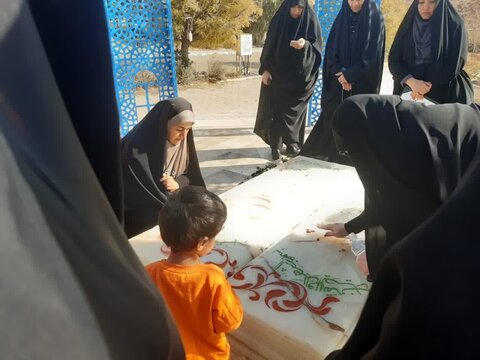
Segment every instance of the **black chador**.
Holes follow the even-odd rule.
[[[100,1],[35,1],[8,0],[0,2],[0,239],[0,312],[2,320],[0,351],[2,359],[184,359],[180,337],[166,305],[127,240],[120,221],[123,214],[119,144],[119,119],[116,104],[104,3]]]
[[[307,140],[300,155],[319,157],[326,160],[338,162],[349,162],[346,158],[339,156],[332,136],[331,125],[335,110],[340,103],[349,96],[357,94],[378,94],[382,78],[384,54],[385,36],[384,18],[374,0],[366,0],[359,12],[352,11],[347,0],[344,0],[340,11],[335,20],[328,38],[323,66],[323,84],[321,98],[321,104],[322,112]],[[343,73],[345,78],[351,86],[351,90],[344,90],[339,81],[339,73]]]
[[[333,123],[334,135],[348,152],[365,189],[365,210],[360,216],[345,224],[346,232],[356,232],[366,229],[366,251],[370,274],[375,277],[382,259],[387,251],[437,210],[453,192],[468,169],[473,158],[480,153],[480,121],[478,111],[472,107],[461,104],[448,104],[428,106],[410,101],[402,101],[399,96],[359,95],[348,99],[341,104],[336,111]]]
[[[260,94],[258,111],[254,131],[259,136],[275,151],[280,150],[283,143],[295,151],[299,146],[303,145],[306,116],[308,101],[313,93],[318,76],[322,50],[320,25],[317,16],[306,0],[285,0],[272,19],[260,60],[260,75],[267,71],[272,75],[272,80],[269,86],[262,83]],[[304,8],[300,18],[294,19],[290,14],[290,9],[295,6],[300,6]],[[297,40],[302,38],[306,41],[303,49],[295,49],[290,44],[292,40]]]
[[[394,94],[401,94],[404,90],[405,82],[410,77],[431,83],[431,90],[424,95],[439,103],[460,103],[469,104],[473,102],[473,88],[469,77],[463,69],[467,59],[468,45],[466,30],[462,19],[450,1],[446,0],[437,0],[434,12],[430,19],[422,21],[418,8],[418,0],[415,0],[407,12],[397,32],[389,54],[389,68],[394,80]]]
[[[161,181],[165,170],[172,161],[168,161],[166,145],[170,123],[175,121],[181,113],[188,112],[193,115],[191,104],[185,99],[178,97],[158,102],[138,124],[121,140],[121,161],[123,173],[123,183],[125,202],[125,232],[129,238],[134,236],[157,225],[159,212],[168,197],[169,193]],[[180,187],[189,185],[205,186],[200,170],[194,142],[193,132],[191,129],[179,147],[178,153],[183,149],[183,153],[176,156],[183,159],[183,163],[176,167],[175,179]]]
[[[398,116],[402,123],[408,118],[426,121],[427,129],[436,122],[437,134],[432,136],[431,140],[450,140],[442,144],[433,142],[428,146],[410,143],[420,156],[433,155],[435,161],[448,176],[442,176],[448,196],[442,206],[429,217],[420,223],[386,253],[354,331],[343,348],[329,355],[327,360],[388,359],[474,359],[480,352],[480,344],[478,340],[478,324],[480,320],[477,297],[480,292],[480,267],[478,261],[480,246],[476,232],[480,215],[480,157],[474,143],[478,144],[480,113],[470,106],[458,104],[437,105],[427,108],[413,104],[401,110]],[[420,168],[416,167],[413,172],[400,174],[394,177],[410,178],[411,183]],[[380,134],[394,134],[400,130],[396,126],[383,129]],[[376,139],[378,134],[367,131],[367,137]],[[385,170],[396,163],[389,161],[385,163]],[[378,112],[376,124],[381,124],[383,120]],[[395,211],[394,203],[389,205],[390,213]],[[391,144],[377,150],[392,149]],[[415,202],[409,209],[415,212]],[[394,119],[395,112],[387,117]],[[446,169],[458,169],[452,173]],[[397,110],[405,105],[399,104]]]

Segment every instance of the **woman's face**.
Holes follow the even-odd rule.
[[[352,12],[357,13],[361,10],[365,0],[348,0],[348,2],[349,6],[352,11]]]
[[[424,20],[429,20],[432,16],[436,7],[436,1],[434,0],[419,0],[418,3],[418,10],[420,17]]]
[[[299,5],[296,5],[290,8],[290,16],[294,19],[298,19],[300,18],[302,14],[304,9],[303,7]]]
[[[185,123],[180,125],[172,127],[168,129],[167,140],[173,145],[178,145],[181,141],[185,139],[189,131],[192,127],[194,123]]]

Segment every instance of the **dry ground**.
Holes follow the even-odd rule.
[[[480,53],[469,53],[469,55],[467,63],[465,67],[466,70],[469,75],[474,83],[475,97],[475,101],[480,104]]]

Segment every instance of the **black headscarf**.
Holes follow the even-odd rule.
[[[418,14],[414,19],[413,24],[413,38],[415,50],[415,64],[417,65],[426,64],[431,62],[431,29],[432,19],[427,20],[423,20]]]
[[[125,230],[129,238],[157,225],[159,211],[167,199],[168,192],[160,181],[163,176],[164,168],[165,146],[167,139],[168,121],[184,110],[192,110],[192,105],[186,100],[179,97],[158,102],[149,112],[121,141],[121,155],[125,201]],[[189,157],[187,173],[176,178],[180,186],[193,185],[205,186],[200,170],[194,142],[192,129],[187,134],[188,156]]]
[[[159,292],[148,277],[132,249],[114,212],[122,213],[119,160],[119,125],[111,74],[110,52],[104,5],[102,1],[32,1],[8,0],[0,2],[0,143],[0,227],[2,234],[0,244],[0,316],[2,323],[0,334],[0,350],[2,359],[177,359],[184,356],[177,331]]]
[[[435,105],[429,107],[409,101],[401,101],[399,96],[361,95],[349,98],[340,105],[335,114],[333,129],[341,144],[348,152],[364,186],[367,200],[365,210],[368,215],[368,226],[381,225],[385,230],[384,238],[367,233],[366,238],[368,263],[373,276],[377,272],[380,261],[387,250],[421,223],[429,216],[450,196],[469,167],[473,159],[480,151],[480,121],[478,111],[471,107],[458,104]]]
[[[366,0],[359,13],[354,13],[350,8],[347,0],[343,0],[342,6],[332,26],[327,42],[323,69],[321,103],[322,112],[307,140],[300,155],[309,156],[322,156],[331,161],[341,161],[336,156],[337,152],[331,131],[331,123],[335,109],[346,97],[357,94],[379,94],[383,70],[385,39],[385,28],[383,15],[374,0]],[[342,71],[347,80],[354,85],[351,92],[344,92],[336,74]]]
[[[468,104],[473,102],[473,87],[467,74],[463,69],[467,59],[468,45],[466,30],[463,20],[449,0],[438,0],[433,16],[425,24],[418,26],[421,20],[418,10],[418,0],[414,0],[404,18],[397,32],[389,54],[389,67],[394,79],[394,94],[401,94],[403,87],[400,82],[409,74],[418,79],[431,82],[433,88],[425,95],[439,103],[452,103],[457,102]],[[414,31],[416,23],[418,29]],[[430,59],[429,63],[424,59]]]
[[[274,80],[280,88],[287,90],[293,90],[299,92],[307,92],[314,87],[318,76],[318,69],[321,62],[322,43],[321,40],[321,30],[317,16],[306,0],[285,0],[281,5],[271,20],[262,52],[260,60],[260,75],[266,70],[270,71]],[[303,51],[298,51],[290,46],[290,41],[299,39],[303,37],[307,41]],[[293,19],[290,15],[290,8],[298,5],[304,7],[303,13],[299,19]]]
[[[478,261],[480,246],[476,232],[480,215],[480,158],[477,154],[456,189],[440,209],[388,252],[370,291],[368,298],[356,327],[344,348],[329,355],[327,360],[356,359],[466,359],[475,358],[480,351],[480,345],[478,339],[478,325],[480,318],[478,303],[480,267]],[[460,117],[458,124],[463,120],[463,116],[472,112],[466,105],[456,107]],[[477,112],[477,122],[480,122],[480,116]]]

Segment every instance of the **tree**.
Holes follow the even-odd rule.
[[[253,22],[251,24],[245,31],[251,33],[252,33],[253,42],[255,45],[259,45],[263,44],[265,35],[268,29],[269,24],[273,16],[283,1],[278,0],[262,0],[262,8],[263,12],[262,15]]]
[[[233,48],[237,45],[237,39],[242,29],[248,27],[252,21],[262,14],[262,9],[256,4],[255,0],[172,0],[172,8],[175,40],[180,46],[180,51],[188,53],[188,49],[191,44],[201,47],[214,48],[222,46]],[[189,30],[191,30],[193,37],[193,42],[190,42],[189,35]]]
[[[400,25],[412,1],[410,0],[382,0],[381,5],[381,9],[385,19],[386,35],[386,43],[385,47],[387,52],[389,51],[392,44],[395,36]]]
[[[199,0],[172,0],[172,16],[174,37],[176,42],[181,44],[180,51],[188,53],[188,48],[190,44],[189,33],[193,24],[193,18],[196,14],[200,12]]]

